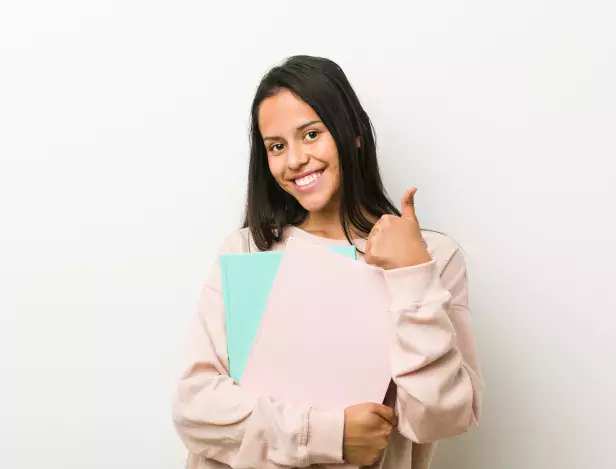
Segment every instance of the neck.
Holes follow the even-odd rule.
[[[332,239],[346,239],[342,225],[340,222],[338,213],[333,216],[324,216],[320,213],[310,213],[307,218],[307,219],[298,227],[307,232],[322,237]]]

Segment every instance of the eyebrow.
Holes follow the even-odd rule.
[[[301,131],[310,126],[318,123],[322,123],[322,121],[320,120],[314,120],[306,123],[300,126],[295,130],[300,131]],[[267,136],[263,138],[264,141],[269,140],[282,140],[282,137],[276,136]]]

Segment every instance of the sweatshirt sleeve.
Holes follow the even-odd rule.
[[[405,437],[418,443],[427,443],[460,434],[479,424],[482,379],[473,338],[467,292],[467,275],[464,256],[456,245],[441,274],[435,260],[417,266],[386,271],[385,277],[392,296],[390,316],[394,326],[394,336],[392,350],[392,376],[397,388],[396,412],[399,418],[399,431]]]
[[[335,412],[315,410],[309,407],[295,406],[276,401],[266,396],[251,395],[240,387],[229,375],[224,320],[224,308],[220,284],[219,264],[217,263],[210,279],[204,287],[196,313],[190,326],[186,341],[184,362],[173,406],[173,417],[176,428],[190,454],[189,458],[202,458],[215,460],[235,468],[252,468],[275,469],[293,467],[306,467],[312,464],[338,464],[343,462],[342,455],[344,420],[344,409]],[[230,250],[228,246],[221,251]]]

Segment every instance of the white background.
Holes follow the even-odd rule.
[[[419,216],[425,226],[445,231],[461,243],[468,255],[474,320],[487,384],[482,429],[442,444],[434,465],[438,469],[613,469],[613,447],[616,436],[616,299],[615,196],[611,185],[616,169],[616,38],[613,1],[486,1],[376,2],[257,2],[65,1],[3,1],[0,11],[0,467],[15,469],[181,468],[185,453],[171,424],[170,407],[180,343],[220,241],[241,223],[248,153],[247,128],[250,101],[262,73],[286,56],[299,53],[328,56],[342,65],[375,124],[386,186],[395,201],[410,185],[416,185]]]

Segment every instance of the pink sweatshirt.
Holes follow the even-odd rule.
[[[478,424],[481,396],[482,380],[474,343],[467,297],[467,278],[464,257],[456,243],[446,236],[430,232],[422,232],[433,260],[425,264],[384,272],[392,295],[390,316],[398,331],[391,345],[391,384],[384,403],[394,408],[399,419],[397,431],[393,432],[386,453],[374,467],[385,469],[428,469],[437,440],[459,434]],[[219,266],[217,262],[204,286],[198,308],[188,333],[184,366],[173,408],[174,421],[180,436],[189,451],[186,468],[191,469],[229,468],[288,469],[342,463],[344,408],[334,412],[285,404],[264,396],[251,395],[230,378],[225,331],[225,323]],[[229,236],[219,253],[257,252],[248,230],[243,229]],[[343,240],[334,240],[318,237],[294,227],[285,229],[283,242],[277,244],[273,249],[282,250],[289,236],[303,237],[326,246],[348,244]],[[361,251],[365,250],[366,240],[357,239],[356,244]]]

